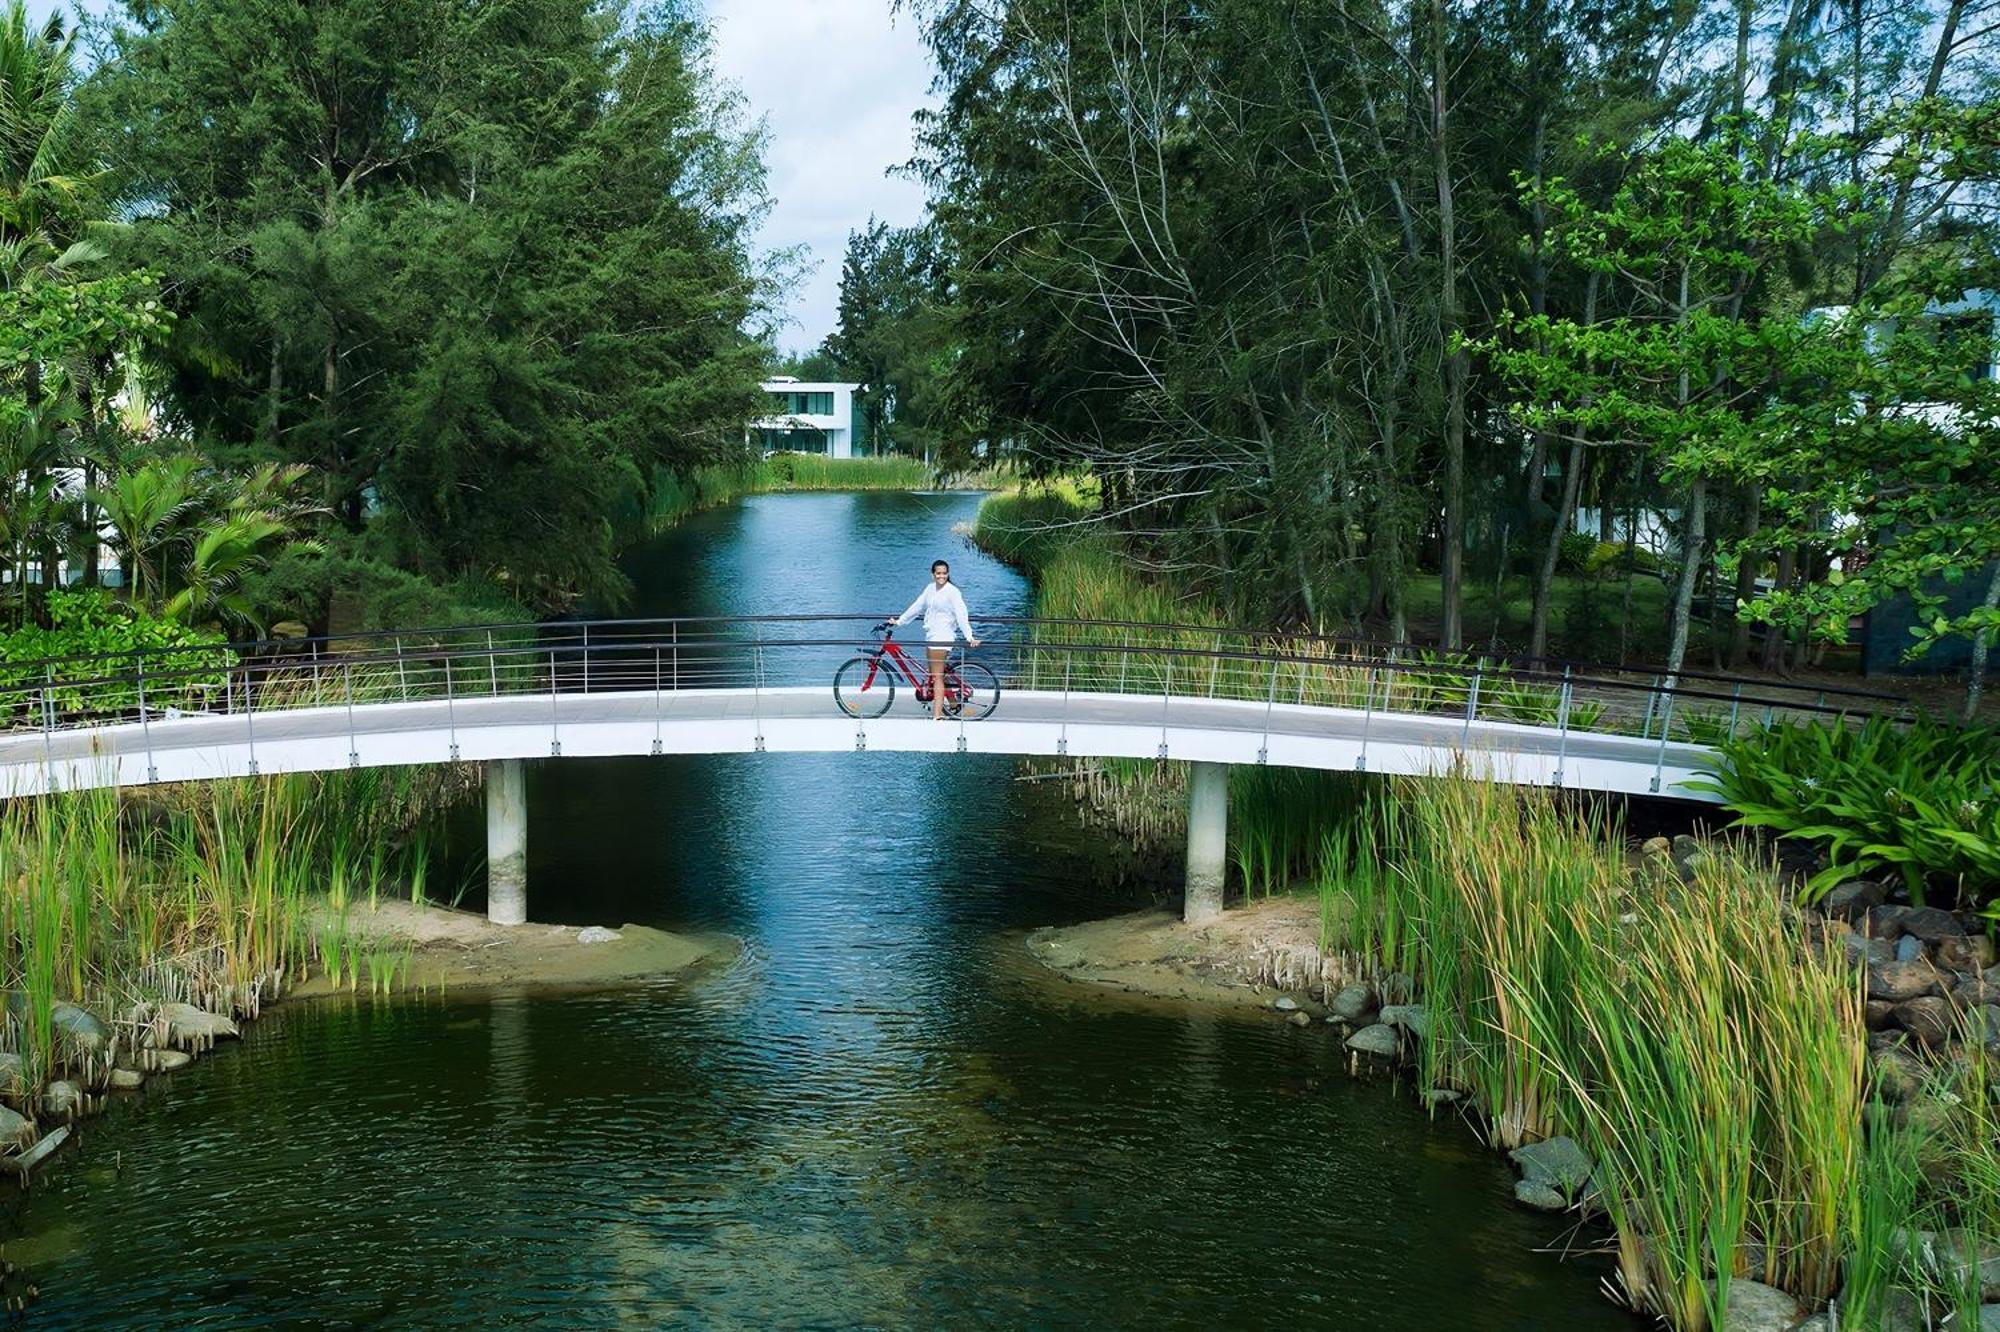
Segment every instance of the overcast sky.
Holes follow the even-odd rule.
[[[760,239],[769,249],[805,245],[808,267],[789,301],[790,325],[780,332],[780,344],[800,351],[816,345],[835,325],[840,262],[848,232],[864,225],[870,213],[900,226],[922,217],[922,191],[915,183],[887,175],[911,156],[911,113],[929,101],[929,59],[907,14],[892,18],[890,0],[705,0],[714,23],[716,71],[743,89],[752,114],[765,117],[770,133],[767,158],[775,204]],[[31,15],[73,9],[67,1],[27,0]],[[108,6],[104,0],[91,0],[86,7],[100,12]]]

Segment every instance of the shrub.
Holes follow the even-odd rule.
[[[144,670],[160,677],[148,690],[148,700],[183,699],[221,685],[234,658],[222,636],[154,615],[99,588],[51,590],[48,597],[49,626],[28,625],[0,636],[0,697],[9,710],[39,705],[42,688],[54,682],[47,698],[57,711],[115,711],[137,703],[137,684],[85,685],[88,681]],[[213,651],[186,651],[212,645]]]
[[[1822,847],[1831,862],[1808,886],[1819,893],[1843,880],[1886,868],[1901,873],[1915,901],[1922,902],[1927,887],[1951,886],[1962,898],[1983,901],[2000,888],[2000,740],[1990,728],[1960,728],[1927,720],[1906,723],[1872,717],[1858,726],[1829,726],[1814,722],[1780,723],[1717,746],[1721,762],[1702,788],[1718,793],[1743,826],[1763,828]]]

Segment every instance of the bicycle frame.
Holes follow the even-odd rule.
[[[904,647],[896,642],[891,634],[885,634],[879,646],[865,651],[873,664],[863,687],[867,688],[873,686],[876,670],[891,670],[902,677],[915,693],[919,701],[929,702],[932,688],[932,677],[927,667],[919,664]],[[948,657],[945,668],[948,689],[956,676]]]

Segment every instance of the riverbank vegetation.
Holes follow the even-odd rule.
[[[1,1100],[33,1117],[46,1085],[60,1079],[89,1094],[111,1085],[114,1069],[149,1072],[166,1032],[154,1033],[154,1018],[169,1005],[189,1005],[205,1014],[250,1018],[310,969],[323,971],[334,985],[380,987],[409,979],[400,953],[353,939],[344,925],[349,906],[381,896],[435,893],[427,822],[467,784],[463,770],[381,769],[162,787],[138,796],[99,791],[7,802],[0,810],[0,983],[7,995],[7,1019],[0,1027],[0,1055],[14,1058],[16,1080]]]
[[[778,453],[763,459],[700,468],[684,474],[661,473],[651,487],[646,523],[649,532],[665,531],[690,513],[753,494],[800,491],[918,490],[947,485],[965,488],[980,488],[1007,480],[1005,472],[989,468],[955,476],[944,476],[918,458],[896,455],[838,459],[814,454]]]
[[[1942,670],[1979,655],[1994,619],[2000,535],[1992,500],[1996,243],[1991,120],[1996,88],[1985,6],[1961,1],[1831,9],[1766,2],[1626,5],[1609,25],[1593,5],[1390,4],[1305,11],[1240,0],[1188,16],[1116,0],[1008,0],[987,6],[915,4],[948,95],[924,123],[917,165],[932,196],[924,227],[856,230],[843,277],[843,331],[875,351],[872,370],[954,447],[1001,442],[1034,474],[1087,473],[1122,552],[1234,621],[1544,655],[1793,670],[1848,639],[1850,617],[1879,608],[1916,626],[1879,633],[1876,653],[1916,649]]]

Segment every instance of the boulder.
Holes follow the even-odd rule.
[[[1719,1332],[1790,1332],[1800,1320],[1803,1312],[1794,1296],[1759,1282],[1738,1278],[1728,1282],[1726,1314],[1719,1324]]]
[[[1982,1301],[2000,1302],[2000,1243],[1982,1239],[1969,1231],[1955,1230],[1937,1235],[1933,1250],[1939,1275],[1947,1289],[1968,1289],[1976,1279]]]
[[[1533,1209],[1548,1212],[1560,1212],[1567,1209],[1568,1201],[1564,1194],[1547,1184],[1524,1178],[1515,1182],[1514,1195],[1517,1201]]]
[[[0,1163],[19,1173],[25,1174],[43,1161],[68,1139],[70,1132],[69,1126],[59,1126],[31,1146],[18,1157]]]
[[[0,1052],[0,1099],[18,1105],[29,1096],[31,1089],[28,1083],[21,1055],[14,1052]]]
[[[1843,945],[1849,964],[1858,967],[1869,967],[1895,961],[1894,943],[1853,933],[1843,935]]]
[[[1693,863],[1702,853],[1702,846],[1698,839],[1688,834],[1676,834],[1671,840],[1671,847],[1673,858],[1683,864]]]
[[[1872,1031],[1884,1030],[1894,1025],[1893,1013],[1896,1006],[1886,1000],[1867,1000],[1864,1009],[1864,1017],[1867,1028]]]
[[[1871,964],[1868,969],[1867,997],[1896,1003],[1942,992],[1943,988],[1938,972],[1925,961],[1890,961]]]
[[[1366,1025],[1362,1019],[1375,1012],[1376,1007],[1372,991],[1366,985],[1354,984],[1345,987],[1329,1000],[1328,1007],[1332,1015],[1350,1023]]]
[[[1911,907],[1905,909],[1900,922],[1903,933],[1931,942],[1937,942],[1947,937],[1964,936],[1964,925],[1954,913],[1935,907]]]
[[[1902,920],[1910,908],[1900,905],[1879,905],[1868,910],[1867,928],[1874,937],[1892,941],[1904,934]]]
[[[1944,1045],[1951,1036],[1955,1025],[1953,1009],[1947,1000],[1934,996],[1924,996],[1896,1004],[1893,1011],[1896,1023],[1927,1048],[1936,1049]]]
[[[1822,1311],[1811,1316],[1795,1325],[1790,1332],[1835,1332],[1834,1325],[1828,1313]]]
[[[1951,991],[1951,997],[1961,1008],[1974,1008],[1988,1004],[2000,1004],[2000,988],[1989,985],[1982,975],[1972,975],[1959,980]]]
[[[600,926],[588,926],[578,931],[577,943],[588,945],[616,941],[622,937],[619,931]]]
[[[1380,1010],[1379,1019],[1380,1023],[1408,1031],[1412,1035],[1420,1038],[1428,1035],[1430,1023],[1427,1009],[1421,1004],[1387,1005]]]
[[[1672,853],[1672,844],[1665,836],[1655,836],[1643,842],[1641,848],[1642,854],[1649,857],[1669,857]]]
[[[1899,962],[1913,962],[1921,960],[1925,957],[1926,943],[1918,936],[1906,934],[1897,939],[1894,946],[1894,959]]]
[[[185,1003],[169,1003],[160,1008],[160,1015],[166,1023],[169,1043],[182,1048],[207,1048],[218,1038],[239,1036],[240,1032],[235,1022],[228,1016],[207,1011]]]
[[[1273,1004],[1274,1009],[1281,1012],[1290,1012],[1298,1010],[1299,1006],[1296,1000],[1288,996],[1281,996]]]
[[[155,1071],[170,1072],[185,1067],[193,1061],[193,1056],[185,1051],[170,1049],[163,1049],[150,1052]]]
[[[1311,1015],[1303,1011],[1293,1010],[1287,1016],[1286,1021],[1291,1025],[1302,1028],[1310,1026],[1312,1022]]]
[[[1873,1054],[1870,1061],[1883,1097],[1889,1103],[1905,1103],[1916,1097],[1921,1091],[1926,1075],[1924,1066],[1916,1057],[1901,1049],[1890,1049]]]
[[[144,1074],[137,1069],[118,1067],[112,1070],[109,1076],[109,1086],[115,1090],[136,1090],[144,1084]]]
[[[82,1113],[85,1107],[84,1092],[75,1084],[65,1080],[56,1080],[48,1083],[43,1089],[38,1101],[38,1109],[43,1116],[57,1120],[73,1118]]]
[[[0,1149],[12,1146],[24,1146],[34,1140],[34,1126],[27,1118],[11,1109],[0,1107]]]
[[[1346,1040],[1347,1048],[1360,1053],[1385,1058],[1397,1057],[1400,1048],[1397,1034],[1394,1028],[1380,1023],[1359,1029]]]
[[[1590,1178],[1594,1169],[1593,1162],[1573,1139],[1559,1136],[1510,1150],[1509,1157],[1522,1171],[1524,1179],[1549,1186],[1568,1196],[1575,1194]]]
[[[1979,1332],[2000,1332],[2000,1303],[1982,1305],[1979,1310],[1977,1328]]]
[[[1820,910],[1827,915],[1851,921],[1865,919],[1869,910],[1884,903],[1886,899],[1886,890],[1882,884],[1871,880],[1857,879],[1837,885],[1822,897],[1818,904]]]
[[[1955,972],[1966,973],[1979,973],[1992,966],[1994,959],[1993,941],[1985,935],[1953,935],[1939,939],[1933,946],[1933,954],[1940,966]]]
[[[58,1036],[65,1038],[76,1048],[93,1053],[101,1052],[108,1046],[111,1038],[111,1029],[105,1022],[87,1011],[70,1003],[58,1002],[53,1005],[50,1014],[51,1025]]]

